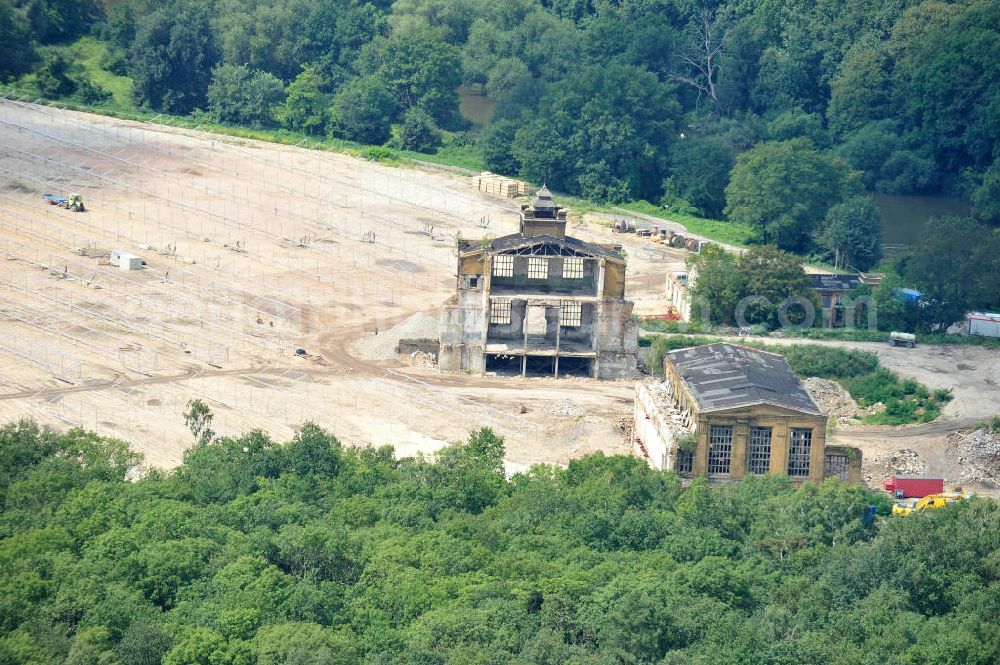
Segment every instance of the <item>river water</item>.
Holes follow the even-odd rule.
[[[885,249],[902,245],[911,245],[915,243],[926,222],[929,218],[949,215],[966,216],[970,213],[970,205],[967,199],[954,196],[937,196],[895,195],[875,193],[872,198],[881,215],[882,223],[882,244]]]
[[[457,89],[460,106],[460,113],[467,119],[472,122],[474,130],[480,130],[489,120],[496,104],[495,100],[477,89],[463,86]]]

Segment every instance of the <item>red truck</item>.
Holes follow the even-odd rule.
[[[944,478],[939,478],[910,475],[895,475],[884,482],[884,489],[897,499],[908,498],[920,498],[925,496],[944,492]]]

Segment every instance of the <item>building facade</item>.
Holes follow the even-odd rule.
[[[860,482],[861,452],[854,448],[826,445],[827,417],[814,403],[781,355],[729,344],[713,344],[670,352],[664,359],[664,381],[638,384],[636,391],[634,433],[636,448],[655,468],[673,470],[683,476],[706,476],[712,479],[738,479],[751,474],[782,474],[798,481],[818,481],[834,475],[848,482]]]
[[[443,312],[438,366],[443,370],[555,376],[570,374],[612,379],[635,375],[638,352],[638,324],[631,318],[633,304],[625,299],[625,258],[619,247],[589,243],[566,235],[566,210],[555,204],[549,191],[544,186],[530,205],[522,205],[520,232],[485,242],[464,242],[459,245],[456,295]]]
[[[817,294],[819,299],[822,328],[837,328],[854,324],[853,317],[853,308],[848,307],[846,294],[862,284],[861,278],[857,275],[835,274],[808,274],[810,288]]]

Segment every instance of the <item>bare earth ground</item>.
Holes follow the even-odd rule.
[[[632,449],[615,424],[631,414],[634,383],[577,379],[475,377],[445,374],[365,351],[363,340],[424,312],[435,317],[454,289],[455,235],[471,238],[517,231],[517,203],[474,192],[469,178],[435,170],[392,168],[341,155],[0,101],[0,422],[28,415],[56,427],[80,426],[131,441],[154,466],[175,467],[192,441],[181,416],[188,399],[205,399],[216,414],[215,429],[225,436],[260,427],[283,441],[305,420],[313,420],[353,445],[394,445],[400,455],[428,452],[488,424],[506,437],[511,471],[538,462],[561,463],[590,452],[627,453]],[[924,347],[909,351],[873,345],[886,365],[933,387],[953,387],[956,396],[938,422],[913,428],[844,430],[839,439],[862,447],[867,456],[902,448],[918,450],[933,472],[952,474],[956,464],[944,451],[947,434],[999,412],[1000,354],[975,347]],[[628,290],[640,315],[664,313],[663,286],[667,271],[681,268],[686,253],[630,236],[618,236],[591,220],[570,226],[573,235],[600,242],[623,242],[629,257]],[[145,257],[147,270],[123,273],[100,258],[119,248]],[[81,192],[89,212],[77,214],[43,203],[42,193],[64,194]]]
[[[455,234],[469,238],[510,233],[517,229],[517,203],[474,192],[469,178],[437,171],[391,168],[344,156],[0,101],[0,421],[29,415],[57,427],[82,426],[130,441],[156,466],[175,467],[192,440],[181,418],[187,400],[200,397],[211,405],[219,434],[236,434],[259,426],[281,441],[309,418],[355,445],[395,445],[400,454],[428,452],[490,424],[507,438],[509,464],[518,469],[535,462],[561,463],[591,451],[628,452],[612,423],[631,409],[633,383],[452,376],[390,360],[362,358],[350,350],[358,338],[390,327],[418,312],[436,312],[454,291]],[[651,296],[663,283],[648,266],[663,255],[645,249],[635,252],[630,287]],[[114,248],[144,256],[147,270],[121,272],[101,259]],[[77,214],[44,203],[42,193],[82,193],[89,212]],[[572,416],[550,407],[568,400],[580,406]],[[582,236],[611,240],[609,231],[581,232]]]

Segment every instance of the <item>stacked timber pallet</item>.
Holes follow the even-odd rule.
[[[499,175],[486,171],[474,177],[477,189],[483,192],[509,198],[526,195],[530,192],[528,183]]]

